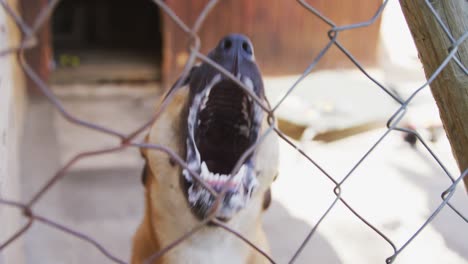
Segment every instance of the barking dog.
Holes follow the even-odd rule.
[[[273,133],[268,134],[237,171],[233,171],[237,162],[248,148],[257,142],[268,126],[266,116],[260,106],[233,81],[208,64],[204,63],[194,68],[184,82],[188,89],[178,89],[174,98],[151,129],[147,138],[148,142],[166,146],[185,159],[190,170],[197,173],[211,188],[218,192],[225,189],[227,193],[215,214],[216,218],[241,234],[262,249],[268,252],[268,246],[261,222],[262,211],[267,207],[270,199],[269,187],[277,174],[278,154],[277,136]],[[215,197],[197,182],[187,170],[181,168],[164,153],[146,150],[142,152],[146,160],[143,176],[146,192],[145,198],[146,202],[145,216],[134,237],[132,257],[132,263],[143,263],[154,254],[182,236],[210,214]],[[202,264],[216,264],[269,263],[266,259],[247,244],[232,234],[216,226],[207,225],[179,244],[154,262],[158,264],[191,263]],[[243,35],[233,34],[223,38],[215,49],[208,54],[210,58],[239,79],[247,87],[264,101],[264,90],[260,72],[255,62],[252,45],[249,39]]]

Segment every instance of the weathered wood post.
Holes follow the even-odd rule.
[[[468,77],[456,63],[452,60],[436,79],[430,84],[431,90],[438,106],[440,115],[454,155],[459,167],[462,172],[468,168]],[[451,43],[424,0],[400,0],[400,4],[418,50],[427,78],[436,70],[448,54]],[[441,0],[439,1],[430,1],[442,20],[450,31],[455,41],[468,31],[468,0]],[[458,47],[457,57],[463,65],[468,66],[468,39]],[[468,191],[468,178],[464,178],[465,184]]]

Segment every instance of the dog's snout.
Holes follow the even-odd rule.
[[[238,34],[231,34],[222,39],[220,43],[220,46],[223,52],[227,54],[234,53],[245,58],[252,59],[253,57],[253,47],[250,41],[246,36]]]

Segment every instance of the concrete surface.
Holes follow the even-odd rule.
[[[143,86],[120,85],[116,86],[112,85],[77,85],[72,87],[71,94],[63,91],[64,87],[57,87],[62,93],[62,98],[66,99],[64,106],[71,112],[81,119],[96,123],[101,125],[127,134],[134,131],[152,116],[161,91],[159,86],[150,84]],[[53,125],[57,131],[57,139],[61,147],[60,163],[64,164],[70,159],[78,153],[82,151],[88,151],[112,146],[118,143],[118,139],[104,134],[80,127],[68,122],[55,112],[53,115]],[[119,153],[100,156],[90,159],[85,159],[76,164],[76,168],[107,168],[115,166],[117,164],[122,167],[131,167],[140,166],[141,162],[139,153],[137,149],[129,149]],[[76,91],[83,90],[82,87],[87,87],[88,93],[82,91],[79,95]],[[109,95],[110,89],[115,90],[120,90],[120,92]],[[86,138],[89,140],[81,140],[77,145],[76,138]]]

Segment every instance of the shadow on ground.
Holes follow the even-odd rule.
[[[420,188],[426,195],[428,203],[427,208],[430,208],[432,214],[442,203],[441,195],[452,183],[441,168],[421,145],[414,150],[414,157],[421,162],[426,163],[431,169],[429,174],[424,172],[418,171],[411,167],[399,164],[394,164],[395,168],[402,174],[411,176],[406,178]],[[449,207],[445,206],[432,222],[428,225],[432,227],[441,235],[446,246],[458,254],[459,256],[468,261],[466,253],[468,252],[468,245],[458,238],[464,234],[468,235],[467,230],[462,227],[467,223],[460,217]],[[463,193],[464,189],[462,181],[450,201],[466,218],[467,212],[466,208],[467,203]],[[451,175],[456,179],[460,175]]]
[[[288,263],[313,227],[304,221],[291,215],[286,208],[277,201],[274,201],[264,216],[264,226],[270,243],[271,255],[277,263]],[[329,264],[342,263],[337,254],[330,244],[320,233],[315,232],[298,257],[295,263],[310,263],[311,260],[315,260],[319,263],[325,263]]]

